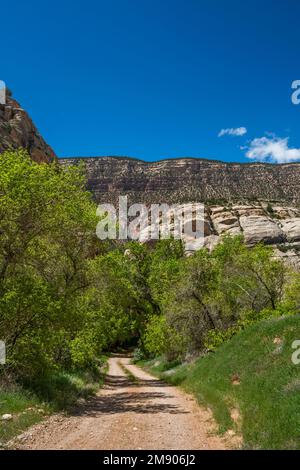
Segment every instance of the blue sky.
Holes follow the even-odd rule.
[[[300,78],[299,54],[300,40],[299,16],[300,4],[299,0],[251,0],[243,2],[235,0],[103,0],[18,1],[1,3],[1,42],[0,79],[4,80],[33,119],[42,134],[59,156],[127,155],[147,160],[190,156],[242,162],[251,159],[281,161],[300,160],[300,106],[291,103],[291,83]],[[219,137],[220,129],[236,129],[244,126],[248,132],[237,137],[229,130]]]

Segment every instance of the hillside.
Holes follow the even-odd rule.
[[[243,439],[243,447],[253,449],[299,449],[299,432],[300,406],[299,383],[299,365],[293,364],[291,357],[293,352],[292,345],[293,341],[300,337],[300,329],[299,316],[275,318],[253,325],[217,349],[217,351],[199,359],[193,364],[179,366],[165,370],[165,365],[156,360],[147,364],[153,371],[172,384],[180,384],[188,391],[193,393],[201,403],[211,408],[222,432],[241,434]]]

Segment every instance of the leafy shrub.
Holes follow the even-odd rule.
[[[137,362],[141,361],[145,359],[145,353],[142,348],[138,347],[134,349],[132,360],[134,363]]]
[[[185,348],[184,338],[183,338],[168,324],[167,319],[163,316],[154,315],[148,322],[144,336],[144,345],[147,352],[154,356],[166,355],[166,357],[170,360],[174,359],[182,354]]]
[[[260,312],[251,311],[247,312],[243,318],[237,321],[235,325],[223,330],[213,329],[208,332],[205,339],[205,345],[207,349],[212,351],[215,350],[224,343],[230,340],[234,336],[246,328],[253,324],[262,320],[267,319],[274,317],[280,317],[286,315],[293,314],[296,312],[286,309],[284,305],[279,305],[276,310],[270,309],[264,309]]]

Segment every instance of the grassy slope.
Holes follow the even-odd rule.
[[[162,363],[158,364],[153,361],[149,365],[151,370],[173,384],[180,384],[188,391],[194,393],[200,402],[209,405],[220,427],[221,432],[231,429],[236,429],[242,433],[245,448],[271,449],[300,449],[300,365],[294,365],[291,360],[291,356],[294,351],[291,346],[293,341],[300,338],[300,315],[273,319],[253,325],[220,347],[217,351],[197,360],[194,364],[178,366],[172,369],[166,370],[166,365]],[[233,421],[231,416],[234,409],[239,411],[240,416],[238,420]]]
[[[32,425],[40,421],[44,416],[60,410],[68,410],[76,403],[79,398],[85,399],[95,394],[103,383],[107,367],[106,364],[106,358],[102,357],[103,365],[100,373],[92,372],[76,372],[72,373],[62,372],[40,379],[30,386],[31,390],[22,388],[20,386],[0,387],[0,417],[4,414],[12,414],[13,419],[8,421],[0,421],[0,447],[12,438],[25,430]]]
[[[0,415],[7,414],[12,414],[13,419],[9,421],[0,421],[0,447],[3,447],[6,441],[7,441],[27,428],[41,420],[45,413],[48,414],[50,410],[49,406],[45,406],[45,404],[40,402],[36,396],[19,388],[8,390],[0,389]]]

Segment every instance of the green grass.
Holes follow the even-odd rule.
[[[69,410],[80,398],[85,399],[94,395],[103,383],[104,377],[104,373],[97,373],[94,371],[76,371],[74,372],[59,372],[40,379],[30,384],[30,387],[38,398],[51,404],[51,406],[54,411],[65,410]]]
[[[0,417],[4,414],[11,414],[13,419],[6,421],[0,421],[0,447],[5,445],[5,443],[28,428],[32,425],[42,420],[44,416],[60,410],[70,411],[79,399],[86,399],[96,393],[103,383],[107,368],[106,357],[101,358],[102,365],[101,370],[96,369],[83,371],[65,372],[58,372],[45,377],[41,377],[34,381],[24,384],[23,387],[19,385],[0,386]]]
[[[234,429],[242,434],[244,448],[257,449],[300,449],[300,365],[294,365],[290,359],[294,351],[291,346],[294,340],[300,339],[300,315],[272,319],[255,324],[237,335],[217,349],[217,351],[199,359],[195,363],[188,365],[181,365],[166,370],[166,363],[154,361],[149,362],[145,365],[162,378],[173,384],[180,385],[196,396],[199,402],[210,407],[222,433],[229,429]],[[238,410],[240,417],[235,423],[230,416],[233,409]],[[233,377],[238,378],[237,385],[233,383]]]
[[[4,390],[0,388],[0,417],[4,414],[11,414],[14,418],[9,421],[0,421],[0,443],[2,445],[13,437],[19,434],[27,428],[41,420],[44,415],[50,413],[50,406],[40,401],[33,393],[26,391],[19,387],[13,386],[15,387],[10,386],[9,388]]]

